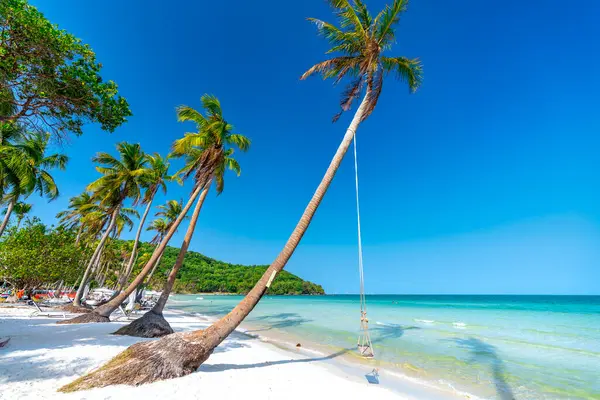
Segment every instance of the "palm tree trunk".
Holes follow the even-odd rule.
[[[17,220],[16,229],[19,230],[23,217],[18,217]]]
[[[80,241],[83,229],[83,226],[80,222],[80,226],[79,226],[75,242],[75,245],[78,245]]]
[[[7,226],[11,216],[13,210],[17,200],[16,198],[12,198],[9,203],[7,207],[6,213],[1,225],[0,226],[0,237],[3,234]]]
[[[105,304],[99,307],[92,312],[69,320],[58,321],[59,324],[83,323],[90,322],[110,322],[109,315],[120,306],[123,302],[137,287],[145,278],[154,264],[158,259],[177,229],[198,196],[202,188],[198,186],[193,192],[181,213],[177,218],[168,232],[158,247],[154,251],[152,255],[142,270],[124,291],[123,291],[116,297]]]
[[[194,232],[201,209],[210,187],[210,182],[209,182],[199,198],[193,213],[179,253],[175,263],[169,275],[157,304],[152,309],[153,313],[161,314],[164,309],[173,286],[178,272],[182,265]]]
[[[143,337],[158,337],[170,334],[174,332],[170,325],[164,318],[162,313],[167,302],[177,276],[178,271],[183,264],[184,259],[190,244],[200,212],[210,186],[210,180],[205,189],[202,191],[192,215],[190,222],[176,261],[169,275],[158,301],[154,307],[140,318],[125,326],[116,331],[115,334]]]
[[[281,271],[292,255],[308,227],[351,143],[364,114],[369,93],[367,91],[347,131],[322,180],[291,235],[281,252],[249,293],[231,312],[205,330],[170,334],[158,340],[138,343],[130,347],[97,370],[76,380],[72,383],[63,387],[58,391],[69,392],[117,384],[137,385],[187,375],[195,371],[203,362],[207,360],[214,350],[244,319],[253,309],[270,286],[277,273]]]
[[[158,258],[151,271],[148,275],[145,281],[148,285],[153,275],[160,263],[163,255],[164,253],[164,251],[163,250]]]
[[[122,280],[120,280],[119,288],[122,290],[130,276],[136,258],[137,250],[139,244],[140,238],[144,224],[151,207],[156,191],[154,190],[148,203],[141,220],[140,221],[139,225],[134,242],[133,248],[128,262],[127,268]]]
[[[97,258],[99,258],[101,251],[109,236],[116,223],[117,218],[120,210],[121,204],[119,204],[114,210],[108,227],[102,236],[100,241],[95,250],[87,266],[83,277],[81,281],[73,303],[74,306],[80,307],[83,293],[84,289],[91,274],[91,272]]]

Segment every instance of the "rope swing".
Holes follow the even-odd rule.
[[[366,301],[364,286],[363,256],[362,251],[361,227],[360,218],[359,195],[357,156],[357,150],[356,133],[353,138],[354,156],[355,184],[356,194],[357,227],[358,237],[358,259],[360,286],[360,311],[361,315],[360,320],[360,332],[357,345],[360,355],[367,358],[374,358],[374,353],[368,327],[368,323]]]

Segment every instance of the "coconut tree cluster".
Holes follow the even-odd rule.
[[[313,17],[308,19],[330,44],[329,58],[314,65],[301,75],[301,81],[316,74],[336,82],[349,81],[342,93],[339,112],[332,117],[335,123],[356,104],[356,110],[325,173],[283,248],[254,286],[230,313],[203,330],[175,333],[162,314],[189,247],[205,200],[211,190],[218,195],[224,191],[227,170],[240,176],[241,168],[235,157],[237,153],[250,150],[250,139],[236,131],[217,97],[206,94],[201,97],[201,107],[197,109],[187,106],[176,107],[178,121],[195,129],[173,142],[168,155],[146,154],[139,144],[117,143],[115,154],[99,153],[93,158],[99,177],[88,185],[84,193],[71,199],[68,209],[57,216],[64,227],[73,230],[76,243],[89,249],[91,255],[83,266],[74,306],[80,308],[85,290],[92,280],[105,283],[107,275],[118,276],[114,297],[92,311],[59,323],[69,324],[110,321],[110,316],[129,296],[152,277],[167,246],[184,221],[188,224],[178,255],[165,281],[160,298],[154,307],[137,320],[117,330],[115,334],[145,337],[162,337],[158,340],[136,343],[104,365],[61,389],[66,392],[117,384],[142,384],[186,375],[196,370],[214,350],[251,312],[289,261],[307,230],[362,122],[372,115],[382,92],[384,80],[390,75],[406,84],[412,94],[422,82],[421,62],[417,59],[388,54],[396,40],[396,26],[407,5],[407,0],[395,0],[376,15],[372,15],[362,0],[329,0],[336,20],[333,24]],[[50,198],[59,194],[50,184],[47,168],[64,166],[64,156],[38,154],[30,156],[36,161],[25,173],[8,153],[0,153],[0,173],[9,216],[19,201],[35,191]],[[167,191],[168,184],[184,184],[189,195],[182,203],[172,200],[159,207],[154,220],[147,224],[156,193]],[[139,273],[133,274],[141,234],[145,230],[153,231],[154,250],[150,256],[142,258]],[[110,240],[118,237],[123,229],[138,224],[131,247],[115,252]],[[7,132],[5,142],[16,152],[21,141],[16,133]],[[170,172],[170,159],[184,165],[174,173]],[[137,208],[143,209],[139,221],[132,221],[139,216]]]

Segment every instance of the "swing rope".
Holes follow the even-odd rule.
[[[372,345],[368,328],[368,324],[366,298],[364,288],[364,281],[363,258],[362,246],[361,227],[360,216],[359,193],[358,171],[357,156],[357,148],[356,133],[353,138],[354,158],[355,182],[357,221],[358,243],[358,259],[360,288],[360,310],[361,314],[360,325],[360,335],[358,339],[358,348],[361,355],[365,357],[374,357],[374,351]]]

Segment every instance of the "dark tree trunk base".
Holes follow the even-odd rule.
[[[61,307],[60,308],[65,311],[71,313],[76,313],[80,314],[84,313],[88,313],[92,312],[92,309],[82,306],[76,306],[72,304],[68,304]]]
[[[159,340],[136,343],[115,357],[102,367],[90,373],[59,389],[60,392],[72,392],[113,385],[122,384],[135,386],[161,380],[184,376],[192,373],[209,357],[213,350],[203,342],[202,337],[197,338],[198,332],[193,336],[189,333],[177,333],[166,336]]]
[[[149,338],[155,338],[160,337],[174,333],[172,328],[163,316],[162,313],[158,314],[152,311],[148,311],[140,318],[131,322],[131,323],[120,328],[113,334]]]
[[[70,324],[91,323],[105,323],[110,322],[110,318],[98,314],[94,312],[88,312],[90,313],[83,314],[74,318],[67,320],[58,321],[57,324]]]

